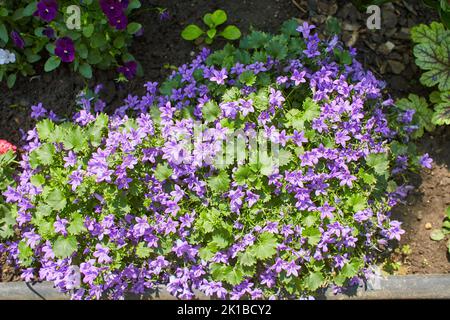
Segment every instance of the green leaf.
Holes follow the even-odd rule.
[[[446,31],[444,25],[440,23],[436,22],[432,22],[430,25],[422,24],[416,26],[411,29],[411,39],[416,43],[438,43],[446,36]]]
[[[90,43],[92,48],[100,48],[106,45],[107,44],[107,40],[104,34],[99,32],[94,34],[93,35],[90,39]]]
[[[203,18],[203,22],[210,28],[214,28],[215,27],[214,23],[212,19],[212,14],[210,13],[206,13],[208,14],[205,14]]]
[[[47,119],[43,119],[45,120],[40,121],[36,126],[39,137],[41,141],[46,141],[55,128],[54,124],[51,120]]]
[[[436,104],[434,112],[431,120],[433,124],[438,125],[450,125],[450,91],[445,91],[447,92],[442,92],[439,97],[440,97],[439,102]]]
[[[59,57],[55,56],[51,56],[46,62],[44,66],[44,70],[47,72],[53,71],[54,70],[59,67],[61,63],[61,59]]]
[[[202,260],[207,261],[211,260],[215,255],[215,251],[214,253],[210,248],[206,247],[201,247],[203,248],[199,249],[199,256]]]
[[[223,37],[228,40],[236,40],[240,38],[242,34],[241,35],[241,31],[236,26],[232,25],[228,26],[219,34]]]
[[[357,212],[362,210],[366,208],[368,200],[363,194],[357,193],[355,194],[353,194],[348,198],[347,203],[348,206],[353,209],[353,212]]]
[[[53,158],[56,151],[55,147],[51,144],[47,143],[41,146],[37,149],[32,152],[36,154],[36,155],[40,163],[40,164],[47,165],[51,165],[53,162]]]
[[[246,250],[245,252],[241,253],[238,254],[238,263],[244,266],[252,266],[256,264],[257,263],[257,259],[256,258],[251,250]]]
[[[70,150],[75,150],[73,151],[78,152],[80,151],[85,147],[87,146],[87,138],[84,133],[82,128],[78,126],[73,126],[67,130],[63,138],[63,143],[66,148]]]
[[[269,35],[263,32],[258,31],[254,31],[249,35],[245,37],[241,40],[240,47],[243,49],[258,49],[262,47],[267,43],[269,36]]]
[[[90,65],[86,63],[84,63],[80,65],[79,70],[80,74],[84,77],[88,79],[91,79],[92,77],[92,69]]]
[[[361,266],[362,262],[360,260],[356,259],[352,259],[351,261],[345,264],[341,271],[341,274],[347,278],[351,278],[357,275],[361,268]]]
[[[261,234],[257,242],[252,248],[252,252],[255,256],[256,258],[260,260],[264,260],[272,257],[276,254],[277,250],[276,249],[278,244],[277,241],[276,237],[271,233],[266,232]]]
[[[367,156],[366,161],[368,166],[374,169],[375,173],[379,175],[384,175],[386,174],[389,167],[389,163],[387,155],[388,154],[382,153],[378,154],[371,154]]]
[[[214,100],[211,100],[204,104],[204,105],[202,109],[203,118],[207,121],[210,122],[212,122],[216,120],[220,114],[221,111],[218,105]]]
[[[46,199],[46,204],[48,204],[52,209],[56,211],[60,211],[62,210],[66,207],[67,201],[64,195],[60,189],[55,189],[49,193]]]
[[[136,33],[140,30],[142,29],[142,25],[138,23],[134,22],[131,22],[127,27],[127,32],[132,35]]]
[[[323,275],[319,272],[313,272],[315,273],[311,273],[306,277],[305,281],[305,285],[309,290],[314,291],[315,291],[321,287],[324,280],[324,279]]]
[[[208,185],[213,192],[221,193],[229,190],[230,180],[229,176],[228,175],[225,171],[221,171],[217,176],[210,177],[208,180]]]
[[[253,71],[248,70],[246,71],[244,71],[239,77],[239,81],[247,86],[253,86],[255,83],[257,78]]]
[[[227,20],[227,15],[225,11],[218,9],[220,10],[217,10],[213,13],[212,14],[210,18],[212,22],[213,22],[215,26],[218,26],[226,22]]]
[[[138,246],[136,248],[136,254],[139,258],[144,259],[149,258],[151,253],[151,248],[148,247],[145,242],[139,242]]]
[[[441,229],[434,229],[430,234],[430,239],[434,241],[440,241],[444,239],[446,237]]]
[[[86,229],[84,225],[84,219],[82,215],[78,213],[74,213],[76,214],[72,214],[71,218],[72,218],[69,226],[67,229],[68,233],[71,235],[76,235],[80,234],[85,231],[86,231]]]
[[[7,84],[8,88],[12,88],[15,84],[17,77],[18,76],[14,73],[13,73],[9,75],[7,79]]]
[[[92,24],[90,24],[84,27],[82,32],[83,32],[84,37],[89,38],[91,37],[94,31],[94,25]]]
[[[157,167],[154,174],[155,178],[160,181],[163,181],[167,179],[172,175],[173,171],[171,168],[169,168],[167,164],[164,164],[164,165],[160,163]]]
[[[30,266],[32,262],[33,252],[33,250],[27,245],[25,241],[21,240],[23,241],[20,241],[18,246],[19,254],[19,259],[22,265],[26,267]]]
[[[207,36],[212,39],[214,38],[217,32],[217,30],[215,29],[209,29],[207,32]]]
[[[1,40],[6,43],[8,43],[9,37],[6,27],[3,23],[0,23],[0,40]]]
[[[252,175],[253,175],[253,173],[249,166],[241,166],[235,171],[234,176],[234,178],[235,182],[239,185],[245,184],[247,179]]]
[[[22,14],[23,14],[24,17],[32,16],[37,9],[37,1],[33,1],[27,5],[24,9]]]
[[[56,257],[62,259],[69,257],[76,251],[78,247],[78,243],[75,237],[73,236],[69,236],[65,239],[62,235],[54,242],[53,247],[53,251]]]
[[[430,25],[419,25],[412,29],[411,35],[413,40],[418,44],[415,46],[413,51],[416,58],[416,64],[422,69],[426,71],[422,76],[420,80],[423,85],[431,87],[431,86],[438,85],[439,90],[444,91],[450,90],[450,68],[449,64],[450,58],[450,31],[444,28],[442,24],[434,22]]]
[[[46,181],[46,180],[44,176],[40,174],[36,174],[31,177],[30,181],[34,186],[38,186],[38,187],[43,185]]]
[[[192,24],[190,25],[189,25],[183,30],[181,35],[183,39],[190,41],[194,40],[198,38],[203,34],[204,34],[204,31],[196,25]]]

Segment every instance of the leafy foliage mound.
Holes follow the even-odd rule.
[[[11,218],[2,222],[11,231],[3,241],[2,250],[21,268],[22,276],[27,281],[48,280],[64,291],[73,290],[74,299],[122,298],[127,292],[141,293],[163,283],[174,296],[194,299],[196,289],[220,299],[298,298],[314,294],[323,286],[334,285],[336,290],[363,280],[372,273],[370,267],[404,232],[399,222],[390,219],[390,209],[407,194],[408,187],[401,184],[406,168],[420,162],[429,166],[431,159],[411,156],[409,132],[398,131],[404,124],[413,122],[408,112],[397,111],[390,99],[382,100],[382,85],[354,59],[355,52],[344,50],[336,37],[321,41],[310,25],[287,21],[278,36],[256,31],[242,39],[239,49],[230,45],[212,54],[206,48],[189,64],[183,65],[162,84],[146,83],[147,93],[141,97],[130,95],[111,117],[101,112],[105,105],[93,92],[86,92],[79,100],[81,109],[71,122],[59,123],[46,118],[26,135],[27,144],[20,163],[21,171],[14,186],[8,186],[4,196],[10,207]],[[262,152],[252,157],[218,161],[236,148],[227,148],[237,131],[241,137],[250,138],[261,132],[260,140],[279,147],[276,154]],[[33,109],[38,114],[46,114],[41,105]],[[239,145],[236,149],[252,151],[252,147]],[[77,270],[81,273],[81,287],[77,286]]]
[[[421,83],[426,86],[431,87],[437,86],[439,91],[433,92],[430,97],[430,101],[435,105],[435,109],[431,119],[434,125],[446,125],[450,124],[450,57],[450,31],[442,24],[437,22],[433,22],[429,25],[422,24],[413,28],[411,32],[412,39],[416,44],[414,48],[414,54],[416,58],[416,64],[425,71],[420,79]]]

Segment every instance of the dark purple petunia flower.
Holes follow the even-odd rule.
[[[159,13],[159,17],[160,21],[166,21],[170,20],[171,17],[169,12],[168,10],[164,8],[165,9],[160,9]]]
[[[137,72],[137,65],[136,61],[129,61],[125,63],[124,64],[124,65],[117,68],[117,71],[122,74],[129,80],[133,79],[135,76]]]
[[[122,13],[120,16],[114,17],[109,18],[109,24],[114,27],[118,30],[125,30],[128,24],[128,20],[126,15]]]
[[[41,0],[37,5],[37,10],[36,15],[40,17],[43,21],[49,22],[53,20],[56,16],[58,12],[58,4],[56,0]]]
[[[55,54],[64,62],[70,63],[71,62],[75,59],[75,49],[74,44],[71,38],[67,37],[59,38],[56,42]]]
[[[25,45],[25,43],[21,36],[20,35],[17,31],[12,31],[10,34],[11,37],[16,47],[23,49]]]
[[[53,28],[49,27],[48,27],[43,30],[43,34],[50,39],[56,38],[55,37],[55,32]]]
[[[110,21],[113,17],[117,17],[123,14],[124,4],[117,0],[100,0],[100,6],[105,15],[107,16]],[[125,5],[128,6],[128,5],[129,4]]]

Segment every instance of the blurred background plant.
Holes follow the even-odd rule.
[[[448,29],[450,26],[450,2],[447,0],[423,0],[423,3],[428,6],[433,8],[438,11],[440,16],[441,20],[445,25]]]

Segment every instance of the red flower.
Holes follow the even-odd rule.
[[[9,142],[5,140],[0,139],[0,155],[2,155],[6,153],[11,150],[16,153],[17,147],[15,146]]]

